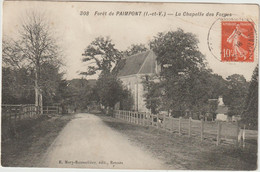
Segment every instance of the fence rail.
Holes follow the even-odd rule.
[[[193,120],[192,118],[185,119],[181,117],[175,118],[160,114],[153,114],[145,112],[127,111],[120,110],[116,110],[114,114],[115,118],[121,119],[130,123],[145,126],[150,126],[170,132],[174,133],[178,133],[180,135],[186,135],[189,137],[200,137],[201,142],[205,139],[211,139],[216,142],[216,146],[223,142],[233,143],[237,145],[245,145],[245,128],[240,129],[238,122],[232,123],[217,121],[212,122],[212,121],[197,120]]]
[[[61,111],[59,106],[44,106],[42,109],[32,104],[20,105],[16,105],[2,104],[2,111],[1,115],[2,121],[2,138],[3,140],[8,139],[11,133],[16,133],[17,127],[20,124],[25,124],[22,122],[26,122],[26,119],[35,119],[41,116],[41,114],[45,115],[52,114],[59,114]]]
[[[38,107],[32,104],[20,105],[11,105],[3,104],[2,107],[2,118],[8,120],[13,120],[15,121],[27,118],[33,118],[39,116],[41,113],[41,109]],[[43,106],[43,111],[42,109],[43,114],[58,114],[60,113],[60,109],[59,106]]]

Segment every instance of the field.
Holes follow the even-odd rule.
[[[196,132],[190,137],[184,133],[181,137],[178,132],[173,133],[158,129],[155,127],[143,126],[130,123],[123,121],[123,120],[105,116],[102,115],[100,116],[107,125],[113,128],[127,137],[135,144],[153,153],[154,156],[164,161],[166,165],[168,165],[170,169],[176,169],[203,170],[255,170],[257,167],[257,140],[247,142],[245,148],[238,147],[228,143],[223,142],[218,146],[216,146],[216,141],[210,137],[205,137],[202,143],[199,137],[196,136]],[[209,126],[205,126],[206,129],[211,127]]]

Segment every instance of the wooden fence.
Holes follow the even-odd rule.
[[[43,114],[57,114],[61,113],[61,110],[59,106],[43,106]]]
[[[34,118],[38,117],[41,113],[41,109],[38,107],[32,104],[20,105],[9,105],[3,104],[2,107],[2,119],[15,121],[27,118]],[[59,106],[43,106],[43,114],[59,114],[60,110]]]
[[[224,122],[218,121],[214,121],[194,120],[191,118],[185,119],[181,117],[177,118],[170,117],[165,115],[153,114],[145,112],[127,111],[120,110],[116,110],[114,114],[115,118],[121,119],[130,123],[145,126],[150,126],[170,132],[174,133],[178,133],[180,135],[185,135],[189,137],[200,137],[201,142],[205,139],[210,139],[216,142],[216,145],[218,145],[222,142],[233,143],[237,145],[241,145],[245,146],[245,128],[241,130],[237,122],[233,123]]]

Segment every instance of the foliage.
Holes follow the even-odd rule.
[[[22,23],[17,36],[15,40],[4,37],[2,54],[3,52],[3,67],[9,68],[9,70],[13,70],[13,75],[9,75],[8,77],[15,77],[17,71],[28,71],[26,72],[22,72],[20,77],[31,81],[25,84],[19,81],[14,81],[14,84],[16,84],[20,87],[24,87],[30,90],[35,90],[35,97],[38,97],[38,90],[42,90],[45,94],[43,95],[44,99],[52,101],[54,96],[57,89],[57,82],[61,80],[62,75],[59,71],[62,64],[61,60],[62,54],[56,40],[53,35],[49,26],[49,24],[44,15],[37,12],[31,12]],[[9,83],[5,86],[12,88],[12,84]],[[3,78],[6,80],[13,80],[10,78]],[[20,93],[23,94],[24,90],[19,90]],[[28,79],[33,77],[33,80]],[[15,103],[14,101],[9,103]],[[34,103],[37,104],[37,101]]]
[[[59,88],[60,84],[62,81],[63,73],[60,73],[59,71],[59,67],[56,66],[50,63],[43,63],[40,68],[41,74],[39,78],[39,86],[42,90],[43,94],[43,100],[44,104],[48,104],[50,105],[54,103],[58,103],[61,101],[58,97],[59,92]]]
[[[219,103],[217,99],[212,99],[214,100],[209,101],[208,105],[209,103],[209,107],[208,111],[212,116],[213,119],[215,119],[217,114],[216,111],[218,107],[218,103]]]
[[[246,97],[245,102],[244,111],[242,115],[242,120],[251,128],[258,128],[258,65],[257,65],[253,73],[250,83],[248,93]]]
[[[205,109],[205,105],[208,99],[208,93],[210,89],[207,84],[208,78],[211,72],[206,66],[205,58],[198,49],[197,45],[199,41],[194,34],[190,33],[185,33],[183,30],[179,29],[176,32],[170,31],[166,33],[158,33],[150,43],[150,48],[154,51],[157,56],[157,60],[162,69],[160,75],[160,84],[156,84],[157,86],[160,85],[162,102],[165,110],[184,110],[188,109],[192,110],[201,110]],[[158,94],[154,97],[158,97],[159,92]]]
[[[19,69],[7,67],[2,68],[3,73],[3,77],[2,79],[3,85],[2,89],[3,93],[2,97],[3,103],[8,104],[34,104],[34,92],[35,88],[34,85],[34,81],[35,71],[27,69],[23,67]],[[62,73],[59,73],[59,69],[53,65],[47,63],[41,66],[41,76],[39,79],[41,89],[42,87],[44,104],[48,104],[49,105],[53,103],[57,103],[61,102],[62,97],[60,96],[59,87],[60,82],[62,82]]]
[[[30,104],[34,103],[34,92],[33,81],[31,78],[32,73],[24,68],[18,69],[13,69],[9,67],[3,67],[2,70],[2,103],[5,104],[22,104],[27,103],[25,104]]]
[[[228,114],[230,116],[234,116],[232,115],[238,116],[236,115],[241,115],[243,111],[244,103],[248,88],[248,84],[246,81],[246,80],[243,75],[235,74],[232,75],[227,77],[227,88],[223,96],[223,100],[225,105],[227,105],[229,109]]]
[[[83,72],[80,74],[87,75],[93,75],[100,71],[99,78],[97,82],[96,87],[91,90],[93,94],[97,95],[95,101],[97,101],[107,108],[114,108],[116,103],[120,102],[120,109],[131,110],[133,103],[133,99],[130,91],[126,90],[123,86],[120,80],[116,77],[117,73],[114,67],[124,54],[116,49],[112,41],[109,37],[99,37],[92,41],[91,43],[85,50],[84,55],[83,62],[89,62],[90,65],[88,67],[87,72]],[[141,45],[132,45],[129,49],[124,52],[129,55],[136,52],[143,50],[145,48]]]
[[[146,106],[147,109],[151,109],[151,111],[154,115],[155,114],[159,112],[162,105],[161,96],[162,98],[162,84],[159,82],[155,82],[156,76],[145,76],[142,81],[145,93],[144,96],[145,99],[144,99]]]
[[[100,103],[107,108],[107,107],[111,108],[115,108],[114,107],[117,102],[123,102],[123,105],[128,102],[130,104],[125,108],[128,108],[132,106],[131,101],[130,94],[123,86],[121,81],[115,76],[111,74],[101,74],[98,79],[96,87],[97,87],[99,99]]]
[[[22,22],[18,37],[15,41],[7,38],[4,39],[3,52],[3,60],[7,65],[14,66],[23,66],[27,68],[33,68],[38,74],[42,64],[46,63],[51,63],[56,66],[61,65],[61,52],[56,40],[51,32],[49,24],[44,15],[36,12],[32,12],[31,14],[27,15],[27,19]]]
[[[91,102],[92,97],[92,88],[93,88],[90,84],[88,80],[81,78],[83,79],[74,79],[70,81],[68,81],[67,88],[67,97],[66,102],[63,102],[67,105],[72,106],[77,109],[86,109]]]
[[[112,69],[116,62],[120,59],[122,55],[121,55],[120,51],[115,48],[115,44],[113,44],[111,39],[109,37],[103,38],[105,37],[99,37],[92,41],[91,43],[85,50],[84,54],[81,54],[86,57],[82,58],[83,62],[89,62],[90,65],[88,67],[87,72],[81,72],[81,74],[86,75],[93,75],[97,73],[99,71],[102,73],[110,73]]]
[[[120,102],[120,109],[123,110],[129,110],[129,111],[133,109],[134,100],[132,95],[130,91],[131,90],[128,90],[124,88],[123,88],[122,92],[122,96]]]
[[[143,52],[148,50],[148,48],[143,44],[132,44],[131,46],[127,48],[128,49],[123,52],[124,56],[130,56]]]
[[[227,88],[228,90],[227,84],[228,84],[226,80],[221,76],[217,74],[212,73],[208,76],[209,78],[208,77],[208,82],[210,89],[210,94],[209,94],[211,99],[217,99],[220,97],[218,96],[223,96],[226,92]]]
[[[176,32],[170,31],[166,33],[158,33],[150,43],[150,48],[154,51],[157,56],[157,61],[162,67],[161,76],[165,79],[170,79],[175,78],[172,76],[178,76],[179,72],[186,75],[199,72],[201,69],[205,68],[205,58],[198,49],[198,44],[199,42],[195,35],[191,33],[185,33],[183,30],[179,29]]]

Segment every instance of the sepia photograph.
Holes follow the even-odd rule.
[[[140,170],[210,170],[255,171],[258,167],[258,83],[259,4],[251,4],[148,2],[107,2],[45,1],[7,0],[2,3],[1,114],[1,168],[12,169],[16,167],[39,168],[70,168]]]

